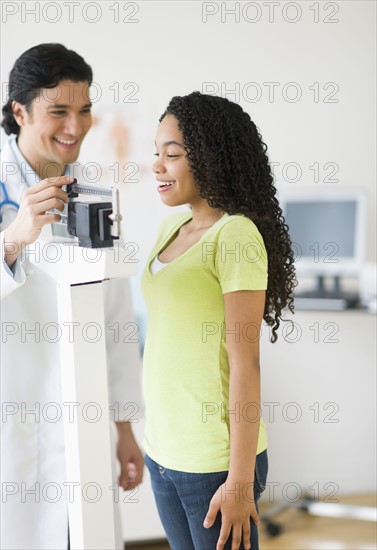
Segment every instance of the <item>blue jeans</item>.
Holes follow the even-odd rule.
[[[160,518],[172,550],[215,550],[220,533],[221,525],[221,513],[218,514],[215,522],[211,528],[207,529],[203,527],[203,522],[206,516],[210,502],[218,487],[226,481],[229,471],[202,474],[188,473],[167,469],[153,461],[149,456],[145,454],[145,463],[150,473],[153,490]],[[256,460],[254,486],[254,500],[259,514],[257,502],[266,486],[268,469],[267,450],[257,455]],[[252,550],[259,550],[258,529],[250,519],[251,533],[250,541]],[[225,546],[226,550],[231,550],[231,535]],[[239,549],[244,550],[242,542]]]

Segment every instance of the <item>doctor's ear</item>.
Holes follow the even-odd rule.
[[[20,103],[16,101],[12,101],[12,105],[11,106],[14,117],[18,125],[21,127],[26,123],[27,118],[28,114],[26,110],[26,107]]]

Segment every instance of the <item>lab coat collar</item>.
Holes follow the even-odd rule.
[[[9,141],[9,145],[12,151],[15,158],[17,164],[20,170],[21,178],[21,182],[26,184],[28,188],[29,187],[33,186],[41,181],[39,176],[31,167],[23,155],[18,145],[17,140],[17,136],[13,136]],[[63,175],[68,176],[73,174],[73,166],[69,165],[66,165]]]

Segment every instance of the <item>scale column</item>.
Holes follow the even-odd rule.
[[[62,402],[71,404],[63,407],[66,457],[67,483],[72,484],[68,506],[71,548],[78,550],[113,550],[117,548],[115,537],[115,508],[112,471],[111,441],[107,375],[103,291],[102,282],[74,285],[61,283],[57,285],[59,324],[65,327],[60,344]]]

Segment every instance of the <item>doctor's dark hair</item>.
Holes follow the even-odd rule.
[[[69,80],[75,82],[87,82],[91,85],[93,78],[92,70],[82,57],[72,50],[67,49],[64,45],[56,43],[45,43],[33,47],[23,53],[16,61],[10,73],[9,82],[9,99],[2,109],[3,117],[1,124],[7,134],[19,134],[20,128],[15,119],[12,110],[12,102],[17,101],[26,107],[27,112],[30,112],[31,104],[43,88],[54,88],[63,80]]]
[[[298,283],[295,277],[294,256],[287,226],[278,202],[266,146],[256,126],[247,113],[239,105],[221,97],[194,92],[186,96],[173,97],[160,121],[167,115],[174,115],[178,122],[178,126],[182,133],[187,158],[196,184],[202,197],[207,200],[210,206],[224,211],[230,215],[241,214],[249,218],[255,223],[263,238],[268,258],[268,285],[263,319],[272,329],[271,343],[278,339],[277,332],[281,321],[288,322],[287,318],[282,320],[282,311],[286,306],[294,314],[293,297],[293,290]]]

